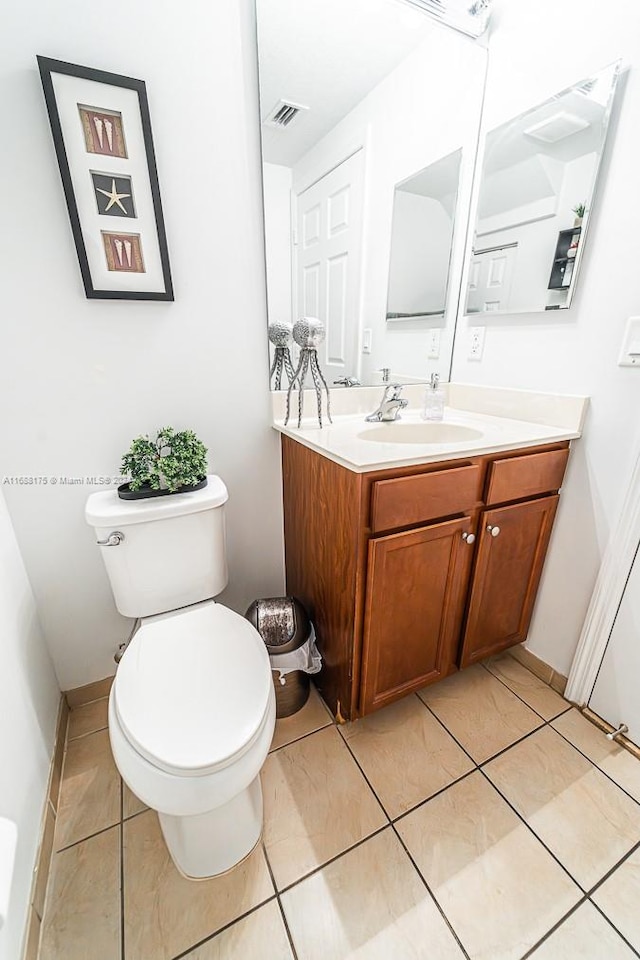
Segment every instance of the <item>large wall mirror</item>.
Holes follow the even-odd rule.
[[[268,321],[293,323],[299,316],[317,316],[326,324],[326,338],[319,351],[320,364],[329,382],[352,376],[364,384],[380,382],[380,368],[389,368],[394,379],[427,379],[434,370],[448,377],[464,258],[464,248],[486,68],[486,51],[480,43],[437,24],[416,7],[400,0],[257,0],[257,12],[266,250]]]
[[[486,138],[466,296],[466,313],[513,313],[568,309],[575,287],[608,127],[619,67],[616,62],[488,133]]]

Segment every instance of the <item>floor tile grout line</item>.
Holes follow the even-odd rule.
[[[194,943],[184,950],[179,953],[172,956],[171,960],[183,960],[183,958],[188,958],[191,953],[217,937],[228,930],[236,924],[255,913],[264,906],[278,899],[275,893],[267,898],[219,928],[214,932]]]
[[[103,696],[97,697],[91,700],[77,704],[72,707],[67,703],[70,714],[85,707],[104,700],[109,700],[111,694],[109,693]]]
[[[298,955],[283,905],[279,895],[276,898],[282,920],[288,940],[292,955],[293,960],[298,960]]]
[[[51,852],[55,855],[61,853],[78,846],[83,843],[119,826],[122,822],[119,818],[118,820],[86,836],[60,848],[56,848]],[[148,810],[140,812],[149,812]]]
[[[548,723],[541,719],[541,723],[532,730],[528,732],[507,746],[501,749],[484,760],[478,761],[474,758],[452,731],[448,728],[444,722],[426,702],[419,697],[421,701],[426,708],[461,749],[466,754],[477,769],[493,760],[543,728]]]
[[[464,946],[459,936],[424,876],[420,870],[414,858],[410,852],[398,830],[395,823],[391,823],[391,827],[395,835],[413,867],[439,912],[463,954],[466,960],[470,960],[470,955]]]
[[[483,769],[478,769],[481,774],[528,830],[567,875],[585,897],[587,896],[587,890],[571,873],[567,867],[563,864],[555,853],[551,850],[547,844],[535,831],[523,816],[519,812],[513,804],[502,792],[490,778]]]
[[[393,826],[401,820],[413,813],[433,800],[440,796],[452,787],[460,783],[476,772],[478,772],[478,766],[474,767],[458,777],[450,783],[429,796],[420,801],[413,806],[394,817],[390,821]]]
[[[135,813],[124,816],[122,822],[126,823],[143,814],[148,812],[153,808],[146,807],[143,809],[135,812]]]
[[[640,839],[632,847],[629,851],[625,853],[615,865],[611,867],[603,877],[587,891],[588,896],[590,897],[599,890],[599,889],[612,875],[620,867],[635,853],[640,850]]]
[[[125,940],[125,878],[124,855],[124,821],[121,817],[121,821],[119,825],[120,868],[120,926],[121,960],[125,960],[126,955],[125,950],[126,945]],[[121,805],[121,815],[123,812],[123,798],[124,788],[122,779],[120,783]]]
[[[568,707],[552,718],[546,722],[549,724],[551,724],[562,716],[564,716],[572,710],[578,710],[575,704],[569,703]]]
[[[293,960],[298,960],[298,956],[286,915],[280,896],[274,873],[271,865],[265,843],[262,841],[262,848],[266,863],[273,887],[276,892],[276,898],[278,907],[289,943],[293,958]]]
[[[108,724],[100,727],[93,730],[86,731],[80,734],[76,734],[76,735],[72,737],[68,737],[67,741],[67,745],[74,742],[78,740],[84,739],[96,733],[99,733],[108,730]]]
[[[389,825],[391,822],[391,818],[374,788],[350,746],[346,738],[339,729],[339,724],[338,727],[338,733],[342,742],[346,748],[350,756],[356,765],[366,783],[387,820]]]
[[[613,784],[619,788],[624,794],[640,806],[640,801],[630,793],[617,781],[612,777],[597,763],[593,760],[564,734],[559,730],[554,727],[552,727],[560,736],[582,756],[588,761]],[[640,763],[640,759],[635,761]]]
[[[520,960],[526,960],[567,921],[566,920],[588,901],[588,897],[585,895],[579,899],[577,903],[572,906],[538,941],[529,949],[523,954]]]
[[[485,661],[479,661],[480,665],[493,677],[497,680],[526,706],[548,723],[546,718],[522,696],[515,690],[504,680],[498,676],[487,666]],[[555,693],[552,688],[529,670],[521,664],[519,664],[542,684],[550,690]],[[557,696],[564,700],[566,699],[559,694]],[[573,705],[566,701],[569,707]],[[519,661],[514,662],[519,663]]]
[[[640,953],[620,930],[613,921],[596,902],[592,900],[589,895],[588,901],[609,924],[630,949],[636,957],[640,957]]]
[[[290,883],[278,890],[279,896],[290,891],[295,887],[321,871],[325,868],[380,834],[393,825],[389,821],[383,825],[364,837],[349,846],[339,853],[333,856],[326,861],[320,864]]]
[[[330,722],[301,735],[289,741],[269,750],[268,756],[275,754],[291,745],[307,738],[322,730],[326,729],[331,726],[339,727],[335,720]]]
[[[478,763],[478,768],[480,769],[501,757],[513,747],[518,746],[535,734],[539,733],[543,728],[549,726],[549,722],[544,722],[544,723],[525,734],[510,745],[500,750],[488,758]]]
[[[98,729],[87,732],[71,738],[68,737],[65,745],[65,755],[68,751],[69,747],[79,741],[88,739],[89,738],[108,731],[108,725],[107,725]]]
[[[477,762],[471,755],[458,739],[448,728],[445,724],[422,698],[418,695],[418,699],[429,713],[440,725],[444,730],[453,740],[456,744],[464,753],[474,765],[476,769],[478,765]]]

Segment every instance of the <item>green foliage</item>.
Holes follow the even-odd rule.
[[[130,475],[131,479],[129,485],[131,490],[138,490],[147,485],[155,490],[164,489],[175,492],[182,486],[197,484],[207,474],[207,449],[191,429],[177,432],[169,426],[158,431],[156,438],[152,440],[147,436],[141,436],[133,440],[128,452],[122,458],[121,469],[124,474]]]
[[[576,205],[576,206],[572,208],[572,212],[574,212],[577,217],[583,217],[585,212],[586,206],[584,203],[581,203]]]

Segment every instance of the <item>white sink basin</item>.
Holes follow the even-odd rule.
[[[378,443],[423,444],[442,444],[469,441],[483,437],[482,431],[462,425],[436,421],[436,422],[407,423],[397,422],[380,423],[372,425],[357,434],[358,439],[367,440]]]

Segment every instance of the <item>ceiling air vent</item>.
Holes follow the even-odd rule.
[[[275,106],[266,117],[264,121],[266,125],[280,129],[284,129],[290,125],[296,118],[300,112],[309,109],[306,106],[283,100],[279,100]]]

